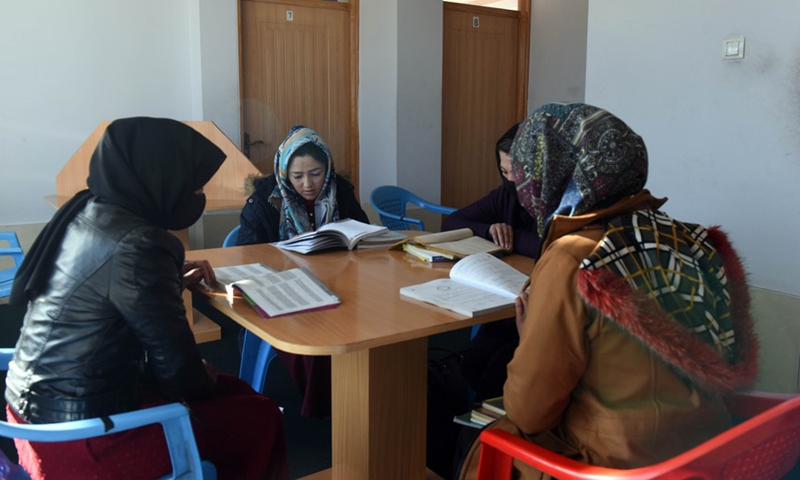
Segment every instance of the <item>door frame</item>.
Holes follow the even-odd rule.
[[[350,94],[350,108],[349,145],[350,157],[347,161],[349,169],[349,179],[354,186],[357,196],[359,191],[359,145],[358,122],[358,98],[359,70],[358,66],[359,58],[359,0],[350,0],[346,3],[317,0],[237,0],[238,65],[239,71],[240,128],[240,145],[244,144],[245,127],[244,122],[244,91],[242,41],[242,1],[249,1],[261,3],[279,4],[314,8],[339,9],[349,12],[349,36],[350,50],[349,54]]]

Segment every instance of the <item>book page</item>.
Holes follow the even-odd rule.
[[[459,257],[464,257],[478,253],[492,253],[500,251],[505,251],[505,249],[494,243],[481,237],[473,236],[459,240],[426,245],[428,249],[439,251],[443,253],[447,253],[454,254]]]
[[[223,290],[235,282],[243,279],[257,277],[267,274],[271,274],[277,271],[261,263],[246,264],[223,267],[217,267],[213,268],[217,281],[215,286]]]
[[[459,260],[452,268],[450,272],[450,278],[481,288],[486,289],[511,298],[515,298],[529,277],[489,253],[478,253]]]
[[[347,219],[336,222],[328,223],[317,229],[318,232],[330,230],[338,232],[351,241],[356,241],[364,236],[377,235],[384,231],[388,231],[387,227],[364,223],[353,219]]]
[[[274,243],[274,245],[280,248],[301,253],[308,253],[329,248],[342,247],[352,250],[358,241],[366,237],[380,234],[389,229],[385,227],[368,224],[351,219],[326,224],[314,231],[304,233],[286,240]]]
[[[340,299],[315,277],[304,269],[297,268],[263,275],[255,278],[246,279],[235,282],[234,286],[240,289],[248,298],[252,302],[263,310],[270,317],[316,309],[340,303]]]
[[[465,228],[461,229],[430,234],[415,236],[409,241],[424,245],[428,245],[445,242],[451,242],[474,236],[472,232],[469,228]]]
[[[438,279],[426,283],[400,288],[400,294],[414,299],[433,304],[466,316],[477,316],[506,308],[514,304],[514,299],[507,296],[499,295],[490,291],[472,286],[452,279]]]

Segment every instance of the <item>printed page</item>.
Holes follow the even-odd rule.
[[[469,228],[455,230],[442,232],[438,233],[423,235],[413,237],[410,241],[414,243],[418,243],[424,245],[430,245],[445,242],[451,242],[474,236],[472,232]]]
[[[455,280],[483,289],[489,290],[507,297],[515,298],[529,277],[489,253],[478,253],[466,257],[460,260],[451,268],[450,277]]]
[[[217,281],[216,287],[224,290],[235,282],[244,279],[258,277],[267,274],[275,274],[275,270],[261,263],[252,263],[239,265],[213,268]]]
[[[506,308],[514,304],[514,299],[483,289],[471,286],[459,281],[448,279],[438,279],[426,283],[400,288],[400,294],[418,300],[436,305],[466,316],[477,316]]]
[[[447,253],[451,253],[460,257],[464,257],[478,253],[492,253],[506,250],[493,242],[477,236],[472,236],[460,240],[449,242],[443,242],[426,245],[432,250],[438,250]]]
[[[271,317],[321,308],[340,303],[340,299],[315,277],[304,269],[296,268],[289,270],[263,275],[255,278],[238,281],[234,284],[248,296],[250,300],[262,309]]]
[[[338,232],[347,239],[346,244],[350,250],[362,237],[374,235],[379,235],[381,232],[388,231],[387,227],[368,224],[351,219],[344,220],[323,225],[316,231],[320,232],[328,230]]]

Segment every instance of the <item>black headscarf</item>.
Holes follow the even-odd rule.
[[[199,219],[205,206],[205,195],[195,193],[208,182],[225,159],[225,154],[214,144],[188,125],[174,120],[142,117],[116,120],[110,124],[101,138],[92,156],[89,168],[88,190],[81,191],[59,209],[37,238],[24,260],[15,279],[9,302],[13,304],[24,304],[36,297],[48,280],[53,261],[69,224],[91,199],[96,198],[121,207],[164,229],[179,230],[187,228]]]
[[[502,179],[502,184],[506,191],[516,197],[517,195],[516,183],[507,179],[503,174],[501,167],[501,163],[500,152],[503,151],[510,154],[512,142],[518,130],[520,123],[517,123],[504,133],[497,141],[495,149],[496,161],[497,167]],[[503,148],[500,147],[505,142],[507,146]]]

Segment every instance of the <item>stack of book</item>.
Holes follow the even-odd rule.
[[[394,245],[393,249],[402,249],[408,253],[428,262],[457,260],[478,253],[486,253],[495,254],[509,252],[490,240],[475,236],[469,228],[424,235],[413,236]]]
[[[480,404],[476,404],[471,411],[465,413],[454,417],[454,422],[471,427],[480,429],[505,415],[505,411],[503,405],[503,397],[496,397],[498,398],[487,399]]]

